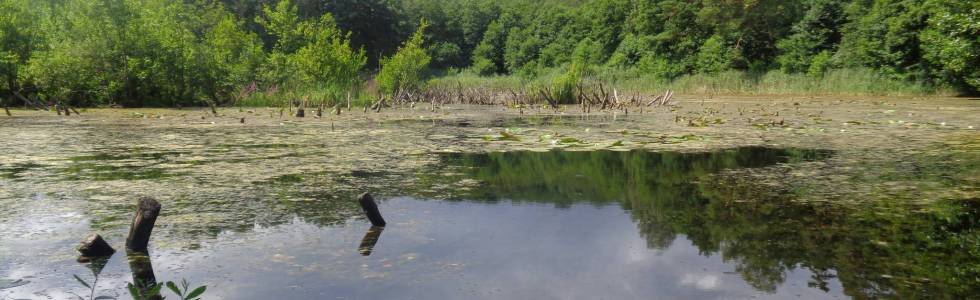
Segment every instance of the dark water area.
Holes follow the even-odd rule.
[[[204,299],[785,299],[882,298],[911,299],[970,298],[977,295],[980,251],[975,230],[980,224],[980,208],[975,201],[939,201],[928,211],[919,206],[868,204],[838,205],[801,201],[809,191],[790,185],[759,181],[748,174],[769,174],[778,179],[788,167],[821,163],[842,154],[833,151],[789,148],[744,147],[712,152],[579,151],[467,153],[437,154],[433,163],[408,174],[394,170],[356,170],[343,175],[353,182],[366,178],[409,178],[390,181],[389,192],[376,197],[389,226],[379,229],[360,217],[351,195],[327,193],[313,188],[321,177],[341,176],[336,174],[290,174],[244,184],[246,192],[209,199],[214,206],[233,205],[244,212],[193,234],[177,229],[185,220],[165,215],[159,220],[161,229],[151,242],[149,261],[157,281],[185,279],[193,285],[208,285]],[[90,292],[73,278],[73,274],[90,281],[97,276],[96,294],[128,299],[126,284],[135,280],[125,252],[117,253],[95,274],[87,264],[74,262],[72,245],[80,238],[44,235],[54,231],[85,232],[91,227],[116,232],[125,230],[132,207],[122,205],[96,217],[83,210],[44,212],[25,209],[2,220],[4,243],[0,258],[0,299],[67,299]],[[77,157],[61,172],[86,175],[60,180],[173,180],[193,175],[192,171],[171,171],[176,152],[126,155],[111,154]],[[31,166],[4,166],[5,179],[22,181]],[[183,210],[194,204],[164,202],[164,210]],[[42,207],[53,202],[42,193],[29,200]],[[286,206],[285,212],[268,213],[269,202]],[[295,149],[287,144],[246,149]],[[188,246],[178,241],[190,238],[198,241]],[[141,167],[123,172],[130,163]]]

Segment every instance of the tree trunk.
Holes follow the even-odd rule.
[[[147,251],[149,239],[157,217],[161,209],[161,204],[154,199],[147,197],[142,197],[138,202],[136,214],[133,219],[126,245],[128,250],[137,251]]]

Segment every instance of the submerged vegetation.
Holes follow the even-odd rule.
[[[293,0],[269,1],[209,0],[181,1],[151,0],[1,0],[0,5],[0,96],[5,105],[44,107],[51,103],[80,106],[118,105],[125,106],[265,105],[278,106],[288,101],[324,106],[347,101],[371,103],[370,97],[423,87],[427,78],[436,77],[435,86],[515,87],[529,85],[548,88],[559,103],[568,100],[569,89],[579,78],[598,81],[623,89],[647,92],[669,88],[689,93],[754,94],[922,94],[979,91],[980,81],[980,25],[977,1],[906,0],[680,1],[669,0],[507,1],[473,0],[353,0],[331,1]],[[377,82],[365,82],[377,73]]]

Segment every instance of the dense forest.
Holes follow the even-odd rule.
[[[980,91],[980,2],[968,0],[576,0],[563,1],[419,0],[0,0],[0,97],[10,105],[33,101],[64,101],[76,106],[116,105],[129,106],[155,106],[229,104],[258,92],[287,91],[332,101],[364,90],[365,81],[376,80],[376,90],[382,93],[423,87],[425,76],[464,72],[482,76],[512,75],[531,79],[547,70],[609,72],[625,70],[667,80],[691,74],[708,74],[736,70],[752,74],[775,72],[818,77],[830,70],[860,68],[887,78],[970,93]]]

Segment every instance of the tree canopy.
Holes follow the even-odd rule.
[[[691,74],[738,70],[761,72],[775,70],[818,77],[833,68],[866,68],[893,79],[955,88],[968,93],[980,92],[980,2],[964,0],[557,0],[539,1],[501,0],[193,0],[0,0],[0,97],[13,99],[15,91],[47,101],[66,101],[76,105],[164,106],[230,102],[250,87],[324,90],[329,97],[356,90],[361,82],[382,69],[383,58],[394,56],[408,39],[420,39],[418,45],[429,59],[423,70],[470,69],[481,75],[510,74],[533,76],[544,68],[597,67],[633,70],[665,79]],[[416,37],[421,19],[428,20],[425,32]]]

